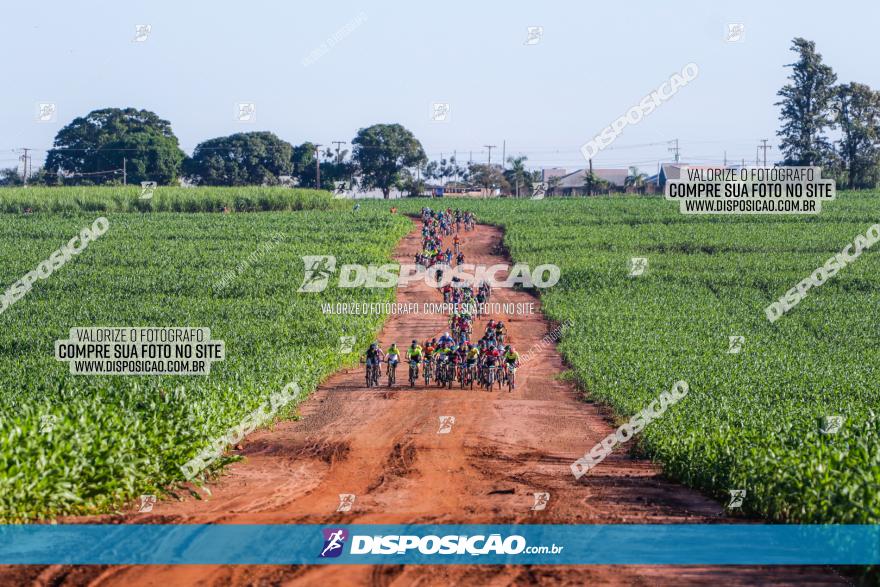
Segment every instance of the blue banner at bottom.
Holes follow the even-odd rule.
[[[864,525],[422,525],[125,525],[10,525],[0,527],[0,564],[444,564],[705,565],[880,565],[880,526]]]

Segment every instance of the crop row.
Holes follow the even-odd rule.
[[[340,353],[339,336],[355,336],[362,344],[377,330],[381,316],[323,316],[319,304],[329,301],[386,301],[393,293],[389,290],[335,289],[307,295],[295,293],[305,275],[301,255],[335,255],[343,262],[386,262],[396,242],[411,228],[408,222],[397,216],[367,212],[302,211],[293,213],[229,214],[107,214],[110,230],[0,314],[0,520],[31,520],[58,514],[92,513],[115,508],[138,495],[156,493],[182,479],[179,467],[293,380],[306,391],[355,355]],[[54,359],[54,341],[67,338],[70,328],[89,326],[177,326],[210,327],[212,338],[225,341],[227,359],[213,364],[209,376],[90,376],[69,374],[68,364]],[[0,281],[4,290],[35,267],[98,215],[80,213],[71,215],[36,214],[24,216],[0,214]]]
[[[545,312],[556,321],[573,320],[574,326],[566,331],[559,347],[588,396],[611,406],[622,421],[650,403],[676,380],[687,380],[691,393],[638,435],[639,451],[663,464],[666,473],[727,501],[731,489],[746,489],[745,510],[782,521],[813,523],[880,523],[880,384],[880,244],[873,246],[776,322],[768,322],[763,309],[880,220],[880,199],[877,194],[842,193],[816,217],[683,216],[674,205],[659,198],[624,197],[531,201],[413,201],[402,204],[402,209],[441,205],[475,210],[479,218],[505,227],[505,244],[518,262],[559,264],[562,276],[558,285],[542,295]],[[642,276],[629,276],[628,263],[632,257],[648,258],[648,269]],[[842,416],[845,422],[838,432],[829,433],[825,416]],[[729,353],[729,336],[745,337],[740,353]]]

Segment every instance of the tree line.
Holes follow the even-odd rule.
[[[362,189],[381,189],[387,197],[392,188],[406,188],[412,181],[411,169],[424,167],[427,161],[423,147],[410,131],[398,124],[377,124],[360,130],[352,140],[352,152],[320,150],[317,144],[308,141],[295,146],[268,131],[237,133],[204,141],[196,146],[191,157],[184,153],[168,121],[147,110],[108,108],[93,111],[72,121],[58,132],[43,166],[28,177],[28,183],[53,186],[68,185],[115,185],[151,181],[161,185],[176,185],[181,179],[194,185],[213,186],[277,185],[289,182],[304,187],[333,188],[336,181],[350,181],[356,177]],[[4,185],[21,185],[23,180],[16,168],[1,171]]]
[[[295,184],[302,187],[333,189],[337,182],[345,182],[355,189],[380,189],[387,198],[393,188],[413,195],[423,193],[431,180],[444,184],[452,182],[505,192],[530,193],[533,182],[540,181],[540,172],[528,172],[525,168],[526,157],[509,157],[510,169],[474,163],[463,166],[454,157],[429,162],[422,145],[409,130],[398,124],[378,124],[360,129],[352,140],[352,151],[323,149],[310,140],[296,146],[267,131],[245,132],[210,139],[198,144],[190,157],[183,152],[169,122],[147,110],[108,108],[94,111],[75,119],[58,132],[42,166],[28,177],[28,183],[53,186],[70,185],[115,185],[152,181],[160,185],[172,185],[180,181],[201,186],[231,186]],[[23,179],[15,168],[1,171],[3,185],[22,185]]]
[[[387,198],[393,188],[412,195],[422,193],[430,181],[471,186],[517,195],[529,194],[534,184],[541,181],[540,172],[525,170],[526,156],[508,158],[505,166],[471,163],[462,166],[452,157],[429,162],[422,145],[409,130],[398,124],[376,124],[359,130],[351,142],[352,151],[323,149],[309,140],[296,146],[267,131],[238,133],[210,139],[198,144],[190,157],[183,152],[169,122],[148,110],[105,108],[77,118],[58,132],[42,166],[27,178],[28,183],[47,185],[112,185],[153,181],[160,185],[176,184],[182,179],[191,184],[211,186],[276,185],[290,182],[303,187],[333,188],[336,182],[349,182],[354,189],[380,189]],[[874,189],[880,180],[880,93],[861,83],[837,84],[837,75],[822,59],[813,42],[796,37],[791,48],[799,58],[785,67],[792,68],[786,85],[778,91],[781,127],[778,134],[785,165],[817,165],[823,167],[823,176],[835,178],[841,188]],[[0,185],[22,185],[23,179],[16,169],[0,170]],[[585,180],[589,193],[606,191],[600,179],[589,173]],[[643,174],[632,172],[633,183],[644,184]]]

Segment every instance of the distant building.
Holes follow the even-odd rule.
[[[586,195],[586,189],[584,186],[587,170],[582,169],[568,174],[560,178],[552,190],[552,194],[566,196]],[[597,178],[607,181],[612,191],[624,191],[629,171],[625,169],[606,168],[602,169],[597,168],[592,171]]]
[[[568,174],[568,171],[564,168],[553,167],[555,168],[550,168],[542,169],[542,182],[548,182],[554,178],[561,178]]]

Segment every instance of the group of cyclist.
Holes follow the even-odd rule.
[[[380,366],[385,363],[389,387],[395,384],[397,366],[405,359],[409,365],[408,380],[410,386],[415,386],[421,377],[427,387],[433,382],[440,387],[452,388],[455,382],[472,389],[475,383],[490,392],[496,384],[500,387],[507,385],[509,392],[515,389],[519,356],[512,344],[505,344],[507,332],[503,321],[488,320],[484,333],[478,341],[471,342],[474,326],[472,310],[476,306],[478,317],[489,298],[491,289],[488,283],[482,282],[476,287],[455,277],[451,283],[441,288],[444,302],[451,304],[450,329],[441,336],[421,343],[415,338],[403,353],[394,343],[384,352],[375,341],[365,353],[367,387],[379,385]],[[457,263],[464,262],[460,232],[473,230],[476,219],[471,212],[450,209],[435,211],[423,207],[421,214],[422,223],[422,251],[416,255],[416,261],[430,267],[436,264],[449,264],[452,252],[448,247],[443,253],[443,238],[452,236]]]

